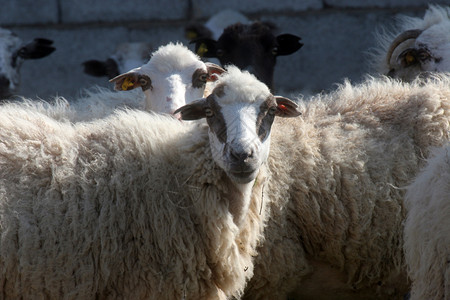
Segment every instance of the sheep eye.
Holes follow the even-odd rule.
[[[148,81],[144,78],[141,77],[139,80],[139,84],[142,86],[146,86],[148,83]]]
[[[201,79],[199,80],[206,83],[206,82],[208,78],[208,76],[205,72],[205,74],[200,75],[199,79]]]
[[[208,118],[213,116],[214,114],[212,110],[213,109],[207,108],[205,108],[205,116]]]
[[[414,63],[415,63],[416,59],[414,55],[410,53],[409,53],[405,56],[404,60],[405,58],[405,61],[406,65],[410,65]]]
[[[273,47],[271,52],[273,55],[277,55],[278,51],[278,47]]]
[[[219,57],[223,56],[224,52],[222,49],[217,49],[216,54],[217,57]]]
[[[275,116],[277,109],[276,107],[270,107],[268,110],[268,114],[274,116]]]

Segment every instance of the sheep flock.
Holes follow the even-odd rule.
[[[88,59],[80,65],[86,75],[105,77],[111,88],[91,86],[70,97],[60,95],[47,99],[20,96],[20,68],[23,60],[48,57],[57,48],[52,40],[40,37],[25,43],[9,30],[0,30],[0,299],[153,299],[182,300],[411,299],[450,299],[450,7],[430,5],[423,17],[400,17],[397,28],[380,33],[370,56],[373,70],[357,83],[345,80],[328,91],[306,96],[277,95],[274,80],[277,56],[295,55],[308,42],[293,33],[279,32],[275,23],[253,19],[233,10],[225,10],[204,22],[189,23],[184,29],[190,44],[172,42],[159,46],[143,42],[123,42],[106,60]]]

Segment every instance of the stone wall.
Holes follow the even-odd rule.
[[[275,1],[245,0],[210,1],[204,0],[106,0],[102,1],[84,0],[0,0],[0,26],[11,29],[25,41],[39,36],[52,39],[57,49],[53,54],[43,59],[23,62],[20,95],[47,98],[53,95],[72,97],[78,95],[81,89],[96,85],[113,87],[106,79],[92,77],[83,73],[81,62],[91,59],[106,59],[114,50],[118,43],[130,41],[148,41],[156,48],[171,41],[187,42],[184,36],[184,26],[191,20],[205,21],[212,15],[225,8],[238,10],[252,19],[269,20],[278,24],[281,33],[291,33],[301,36],[304,46],[295,54],[278,58],[275,75],[275,90],[286,92],[298,91],[313,93],[329,89],[346,78],[356,82],[369,70],[367,51],[375,46],[374,33],[381,28],[389,28],[395,25],[395,17],[399,15],[422,16],[430,2],[422,0],[280,0]],[[435,4],[448,4],[449,0],[436,0]]]

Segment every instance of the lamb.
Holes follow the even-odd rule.
[[[379,49],[374,50],[373,54],[375,63],[373,67],[380,73],[407,81],[411,81],[419,75],[425,76],[430,72],[450,72],[450,7],[446,7],[435,5],[430,5],[423,18],[401,17],[398,31],[394,33],[386,33],[378,35]]]
[[[268,88],[249,73],[230,66],[226,73],[222,74],[210,96],[186,105],[177,110],[185,121],[206,118],[206,122],[180,122],[173,118],[137,110],[123,110],[101,120],[71,124],[58,121],[19,103],[8,103],[0,109],[0,241],[0,299],[36,298],[57,299],[217,299],[238,298],[253,272],[252,259],[266,219],[266,207],[269,202],[264,200],[265,166],[269,151],[271,125],[275,117],[294,117],[299,115],[297,105],[289,99],[271,95]]]
[[[24,60],[29,59],[37,59],[45,57],[51,54],[55,49],[52,45],[53,41],[42,38],[36,38],[32,41],[24,44],[21,39],[15,34],[9,30],[0,27],[0,100],[8,98],[15,94],[17,92],[20,82],[20,69]]]
[[[269,22],[264,22],[256,21],[250,24],[235,23],[226,27],[221,35],[218,39],[206,38],[198,38],[192,41],[195,43],[195,52],[200,56],[204,58],[217,58],[222,66],[231,64],[243,69],[247,69],[253,73],[257,78],[263,82],[272,90],[274,89],[273,80],[273,75],[277,57],[292,54],[299,50],[303,45],[300,41],[300,37],[290,34],[281,34],[276,36],[274,33],[275,25]]]
[[[450,177],[450,144],[435,150],[427,165],[407,188],[405,199],[407,214],[404,233],[405,257],[409,276],[412,282],[411,300],[422,299],[448,299],[450,295]]]
[[[114,53],[104,61],[101,61],[96,59],[83,62],[84,72],[89,75],[97,77],[107,77],[109,80],[132,69],[139,67],[147,63],[153,50],[153,48],[151,44],[144,42],[128,42],[126,43],[122,43],[118,45]]]
[[[443,75],[419,80],[409,84],[386,78],[371,78],[358,85],[352,85],[347,82],[329,94],[320,94],[300,103],[302,117],[294,119],[279,119],[274,122],[271,139],[271,149],[268,161],[268,175],[264,193],[264,201],[268,201],[270,220],[264,232],[265,241],[260,245],[256,259],[254,274],[247,287],[243,299],[402,299],[409,289],[403,253],[403,224],[405,220],[404,189],[423,165],[423,158],[429,157],[430,149],[448,143],[450,126],[450,75]]]

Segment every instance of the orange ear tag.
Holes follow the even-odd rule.
[[[133,87],[134,86],[134,82],[133,82],[131,77],[126,77],[123,82],[121,88],[122,86],[122,90],[126,91],[130,89],[130,87]]]
[[[281,104],[280,105],[279,103],[278,108],[283,111],[287,111],[287,107],[285,105]]]

